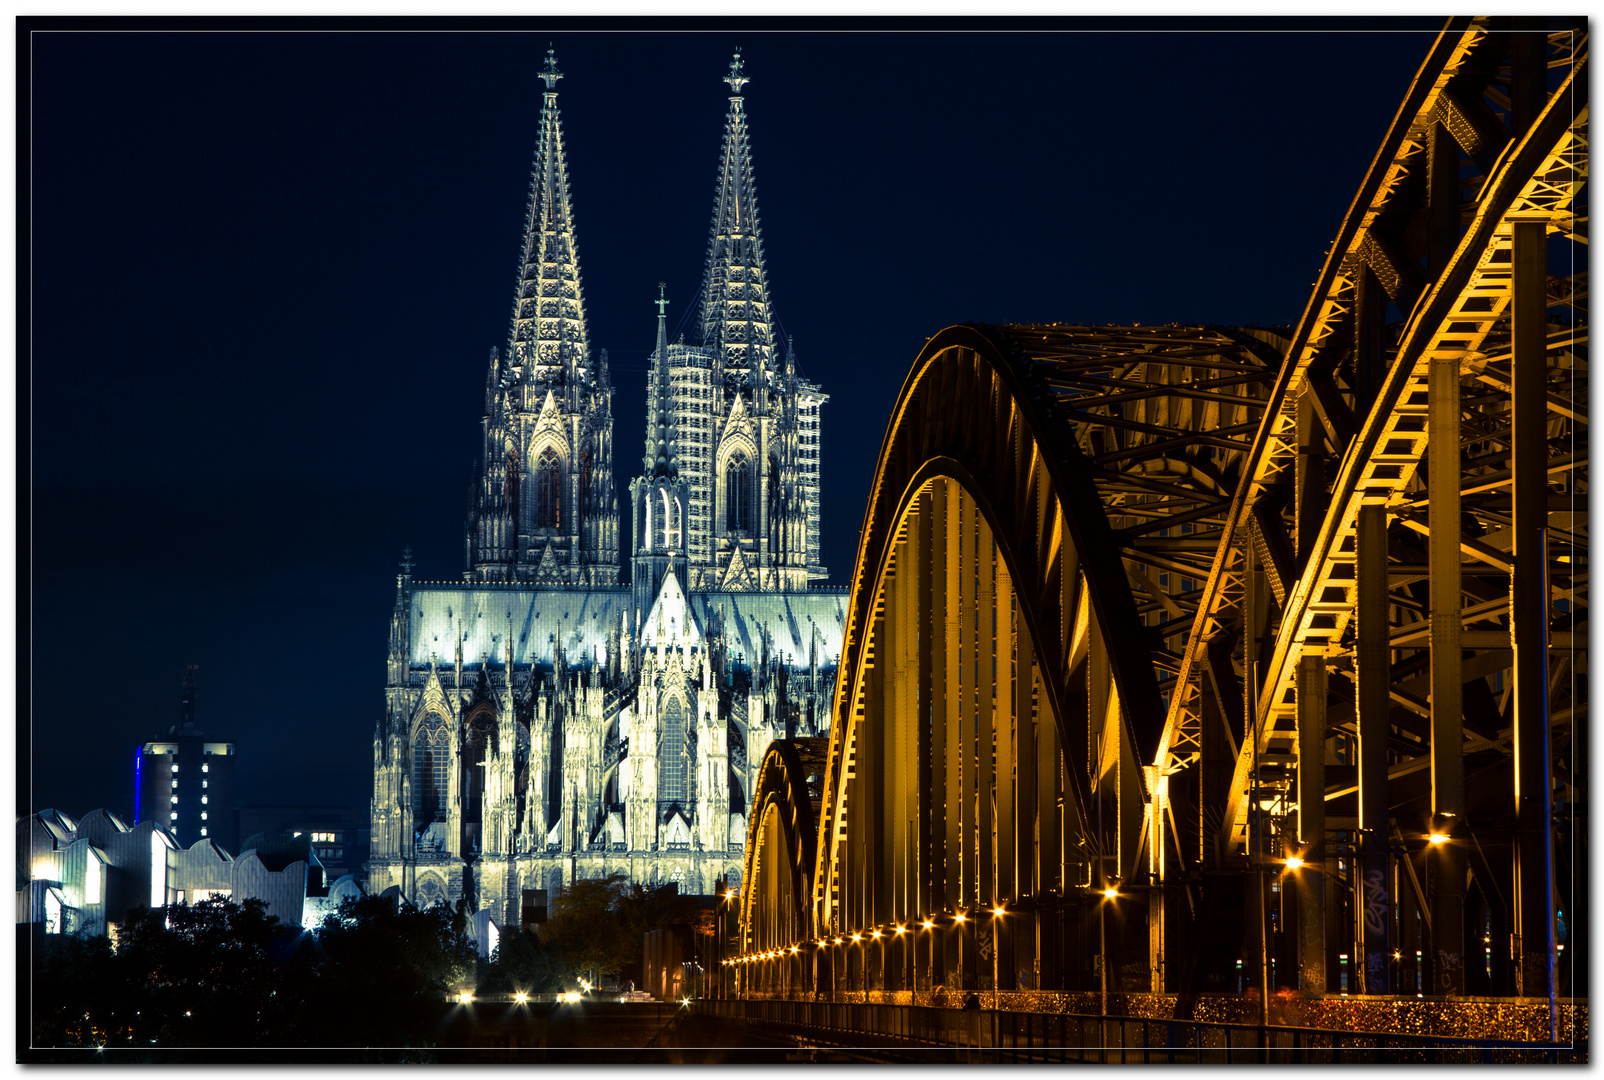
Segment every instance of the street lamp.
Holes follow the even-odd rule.
[[[1103,902],[1099,903],[1100,973],[1100,983],[1101,1015],[1104,1019],[1100,1021],[1100,1041],[1106,1047],[1107,1040],[1106,1019],[1108,1012],[1108,957],[1106,933],[1107,910],[1120,896],[1116,883],[1109,882],[1101,891]]]
[[[1006,914],[1006,907],[1004,903],[996,903],[992,909],[993,925],[993,942],[992,946],[993,966],[993,1048],[997,1047],[1000,1022],[999,1010],[1000,974],[1000,946],[1003,927],[1002,920]]]

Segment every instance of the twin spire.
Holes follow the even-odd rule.
[[[723,80],[731,87],[702,294],[701,343],[718,351],[716,363],[726,371],[746,371],[753,387],[763,385],[765,373],[773,370],[773,332],[744,102],[740,91],[748,81],[738,49]]]
[[[540,77],[545,87],[510,334],[507,362],[525,379],[542,382],[582,372],[590,363],[572,207],[556,87],[563,74],[558,68],[554,49],[549,47]],[[700,314],[700,343],[717,351],[717,366],[726,371],[745,373],[750,386],[761,386],[774,368],[773,330],[742,88],[749,81],[738,49],[722,79],[731,91],[720,160]]]
[[[588,365],[589,355],[571,201],[556,88],[563,75],[557,68],[554,49],[548,48],[545,66],[539,77],[546,83],[531,181],[528,212],[510,333],[508,363],[522,369],[523,378],[542,381],[580,371]]]

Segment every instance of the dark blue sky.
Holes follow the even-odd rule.
[[[620,496],[640,462],[646,353],[653,342],[656,282],[667,281],[671,327],[687,314],[701,280],[727,89],[719,79],[740,44],[772,300],[806,373],[826,388],[824,550],[834,581],[845,582],[889,409],[919,347],[941,327],[964,321],[1291,323],[1440,20],[1369,23],[1387,32],[958,32],[839,32],[842,22],[728,32],[561,31],[379,32],[380,23],[341,33],[37,33],[23,38],[31,115],[19,160],[32,202],[25,251],[24,423],[31,422],[31,612],[31,695],[18,714],[32,741],[32,807],[132,812],[133,748],[175,723],[184,663],[202,664],[200,718],[207,733],[237,742],[239,801],[366,803],[396,560],[410,543],[424,578],[460,578],[467,491],[477,454],[487,351],[505,342],[548,40],[567,76],[559,85],[591,343],[609,349],[616,388],[615,459]]]

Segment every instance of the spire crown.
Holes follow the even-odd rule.
[[[539,76],[545,84],[548,93],[555,92],[556,82],[565,76],[557,69],[554,49],[549,42],[545,67]]]
[[[743,62],[739,47],[737,47],[730,65],[728,74],[721,79],[729,85],[733,93],[740,94],[745,83],[751,81],[749,77],[744,75]]]

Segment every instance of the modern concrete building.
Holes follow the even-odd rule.
[[[43,924],[46,933],[111,934],[134,910],[221,896],[239,902],[252,897],[266,901],[268,913],[291,925],[314,927],[346,897],[360,895],[361,887],[352,874],[330,881],[306,837],[287,845],[268,845],[233,856],[208,837],[181,848],[168,828],[151,819],[131,826],[108,811],[96,810],[76,820],[56,810],[44,810],[17,820],[17,922]]]
[[[180,718],[164,738],[142,744],[135,753],[135,824],[152,821],[162,824],[183,847],[204,839],[214,839],[228,849],[237,848],[239,835],[235,830],[232,784],[235,743],[209,739],[195,722],[200,668],[192,663],[186,670],[180,702]]]

